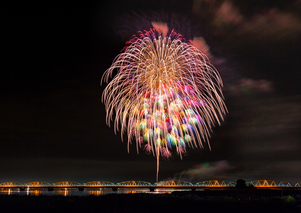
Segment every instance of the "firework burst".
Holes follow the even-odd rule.
[[[221,77],[205,55],[189,42],[173,31],[167,34],[151,29],[150,31],[140,32],[140,36],[136,37],[129,41],[123,52],[116,57],[112,65],[103,75],[101,82],[108,82],[115,70],[117,73],[104,90],[102,97],[106,110],[106,119],[108,126],[114,120],[114,132],[121,131],[121,137],[126,133],[128,141],[128,146],[135,140],[138,153],[140,147],[144,149],[157,157],[157,170],[158,172],[159,156],[170,157],[173,151],[177,153],[182,157],[188,147],[203,147],[204,142],[209,142],[210,133],[215,123],[219,124],[227,110],[223,100]]]

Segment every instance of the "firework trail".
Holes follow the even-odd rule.
[[[227,110],[223,100],[221,78],[218,72],[210,63],[207,57],[189,42],[184,40],[181,35],[173,31],[169,34],[164,33],[151,29],[128,41],[124,51],[115,58],[111,66],[102,77],[101,82],[108,82],[115,70],[117,73],[104,90],[102,97],[106,110],[106,120],[109,127],[114,116],[114,132],[121,131],[121,138],[126,132],[128,143],[128,149],[133,140],[136,141],[137,153],[140,147],[157,157],[157,181],[158,183],[159,160],[160,155],[168,159],[173,151],[179,154],[181,158],[187,147],[203,147],[203,142],[208,142],[212,128],[215,124],[219,124]]]

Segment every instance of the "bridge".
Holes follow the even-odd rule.
[[[114,183],[106,181],[93,181],[85,183],[81,183],[70,181],[63,181],[52,183],[43,182],[39,181],[24,183],[14,182],[8,182],[0,183],[0,190],[11,189],[18,189],[21,191],[32,189],[42,189],[52,191],[55,189],[78,189],[79,191],[83,191],[86,189],[111,189],[114,191],[118,191],[118,189],[148,189],[153,192],[156,189],[185,189],[189,190],[194,191],[198,189],[204,190],[205,189],[211,190],[216,189],[228,189],[235,188],[236,182],[232,181],[222,180],[210,180],[198,182],[194,184],[189,182],[177,180],[170,180],[158,182],[153,184],[145,181],[132,180],[130,181],[125,181],[118,183]],[[301,190],[301,181],[295,184],[291,184],[288,182],[283,181],[265,180],[253,180],[255,181],[246,182],[247,186],[251,186],[258,189],[266,189],[297,190]]]

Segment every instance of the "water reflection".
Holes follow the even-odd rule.
[[[149,193],[150,191],[149,189],[145,188],[121,188],[116,191],[120,194],[128,194],[143,193]]]
[[[169,194],[173,192],[174,191],[188,191],[190,190],[185,190],[163,189],[156,189],[153,191],[151,191],[147,188],[125,188],[119,189],[116,191],[114,191],[110,188],[95,188],[91,189],[87,188],[82,191],[77,190],[79,189],[73,188],[66,188],[54,189],[53,191],[49,191],[47,188],[43,188],[37,189],[28,187],[21,191],[20,189],[9,189],[11,188],[5,189],[0,189],[0,195],[18,195],[37,196],[42,195],[57,196],[55,195],[64,196],[87,196],[91,195],[98,196],[109,194],[132,194],[139,193],[160,194]]]

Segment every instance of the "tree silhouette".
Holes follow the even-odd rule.
[[[238,179],[236,182],[236,188],[241,188],[239,189],[246,188],[247,188],[246,181],[242,179]]]

